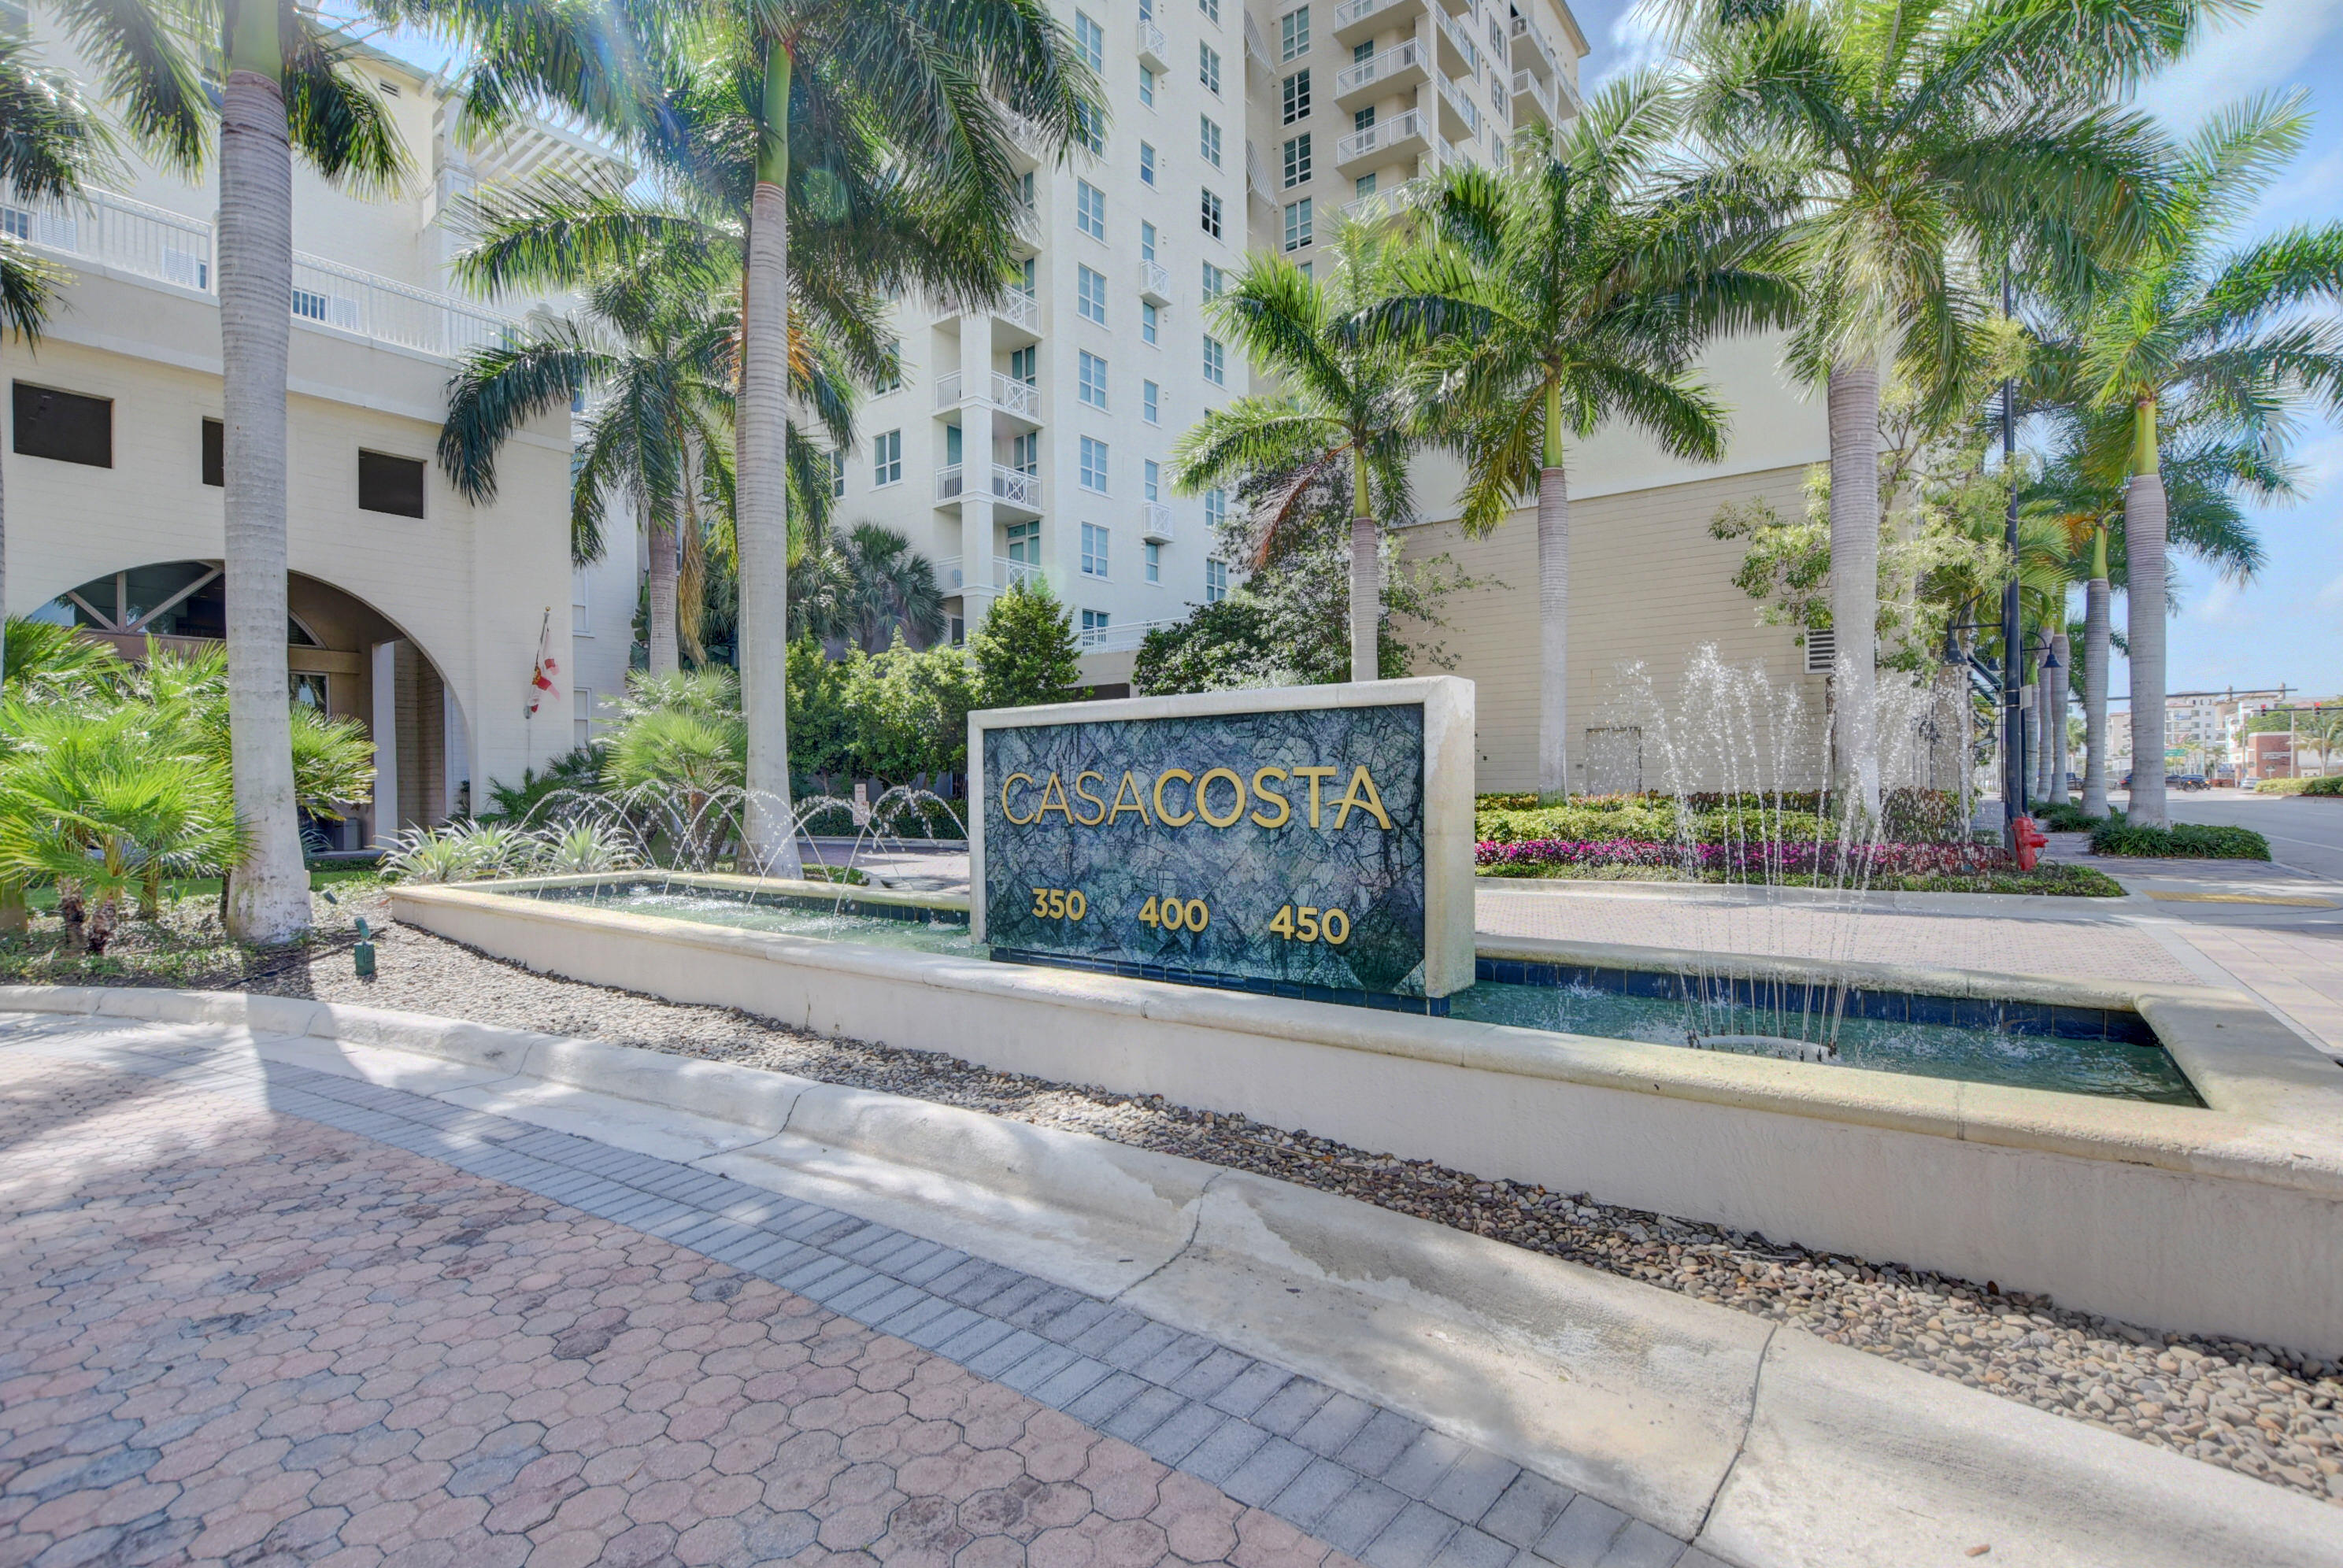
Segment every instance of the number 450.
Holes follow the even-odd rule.
[[[1294,907],[1290,905],[1281,909],[1269,923],[1269,931],[1288,939],[1306,942],[1322,940],[1329,945],[1342,945],[1346,941],[1351,929],[1348,915],[1339,909],[1322,910],[1311,906]]]

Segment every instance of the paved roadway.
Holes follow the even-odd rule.
[[[913,1568],[1720,1568],[1714,1559],[1642,1522],[1408,1418],[1202,1338],[930,1241],[664,1161],[301,1068],[215,1059],[171,1027],[0,1016],[0,1564],[236,1564],[239,1568],[583,1568],[783,1563]],[[63,1035],[106,1047],[103,1060],[75,1060]]]
[[[2315,799],[2245,794],[2234,789],[2211,789],[2167,792],[2168,814],[2177,821],[2249,827],[2270,839],[2274,859],[2318,879],[2343,884],[2343,798]],[[2123,804],[2126,798],[2117,796],[2115,803]]]

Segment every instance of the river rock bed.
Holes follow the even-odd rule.
[[[1761,1316],[2066,1416],[2343,1505],[2343,1367],[2253,1344],[2151,1332],[2056,1307],[2046,1299],[1902,1267],[1815,1252],[1746,1234],[1356,1149],[1325,1138],[1145,1098],[1000,1072],[937,1054],[813,1036],[730,1009],[684,1005],[538,974],[387,920],[386,906],[330,910],[319,905],[320,924],[347,930],[352,912],[367,913],[377,929],[378,976],[362,982],[352,974],[344,937],[247,975],[245,989],[418,1011],[510,1027],[583,1036],[935,1101],[1313,1186]]]

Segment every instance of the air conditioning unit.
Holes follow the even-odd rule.
[[[1805,634],[1805,673],[1827,675],[1834,671],[1835,663],[1835,630],[1825,629],[1809,629]]]

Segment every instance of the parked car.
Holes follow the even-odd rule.
[[[2167,783],[2170,787],[2184,790],[2201,790],[2207,788],[2207,778],[2201,774],[2179,774],[2168,776]]]

